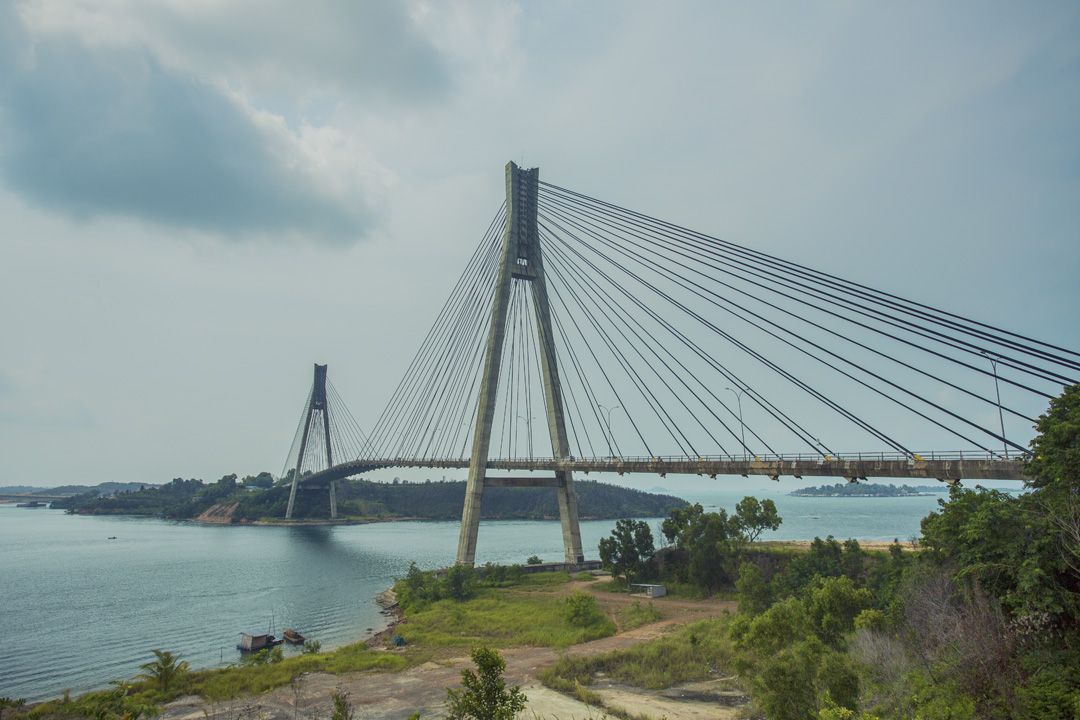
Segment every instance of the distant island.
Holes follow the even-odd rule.
[[[52,506],[76,514],[103,515],[138,515],[180,520],[191,519],[220,523],[244,523],[283,519],[288,500],[289,485],[275,482],[267,472],[241,479],[232,474],[212,483],[178,478],[167,484],[109,495],[91,491],[53,502]],[[346,521],[409,519],[442,520],[460,519],[464,499],[465,481],[376,482],[364,480],[339,480],[337,490],[339,517]],[[689,505],[682,499],[594,481],[575,481],[581,519],[610,519],[630,517],[665,517],[674,509]],[[559,515],[554,492],[546,488],[486,488],[481,515],[485,519],[557,519]],[[328,510],[326,490],[298,492],[294,516],[297,520],[326,520]]]
[[[157,487],[156,484],[129,482],[105,482],[94,486],[84,485],[68,485],[53,487],[45,487],[24,485],[10,486],[0,486],[0,495],[6,496],[15,495],[33,495],[37,494],[52,496],[69,496],[83,494],[91,492],[102,495],[111,495],[121,492],[128,492],[140,490],[149,487]]]
[[[790,496],[805,497],[900,497],[919,496],[949,492],[946,484],[913,486],[905,485],[900,486],[868,483],[838,483],[836,484],[802,488],[789,493]]]

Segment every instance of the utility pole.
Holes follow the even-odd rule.
[[[1001,433],[1004,449],[1004,453],[1005,459],[1009,459],[1008,443],[1006,439],[1005,432],[999,386],[999,380],[997,372],[997,360],[986,352],[984,349],[979,352],[990,361],[992,367],[995,384],[995,388]]]

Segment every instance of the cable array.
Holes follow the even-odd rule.
[[[1080,376],[1080,353],[688,229],[543,181],[539,186],[537,231],[542,254],[546,292],[538,293],[537,281],[515,277],[510,283],[492,427],[489,457],[550,459],[552,451],[538,319],[546,296],[568,440],[579,458],[669,457],[738,459],[792,452],[827,458],[854,449],[914,457],[918,448],[947,442],[961,450],[1004,456],[1025,452],[1026,434],[1047,401]],[[477,406],[506,234],[505,203],[493,218],[369,435],[364,435],[331,385],[328,405],[334,458],[380,461],[460,461],[468,458],[477,420]],[[303,468],[325,466],[325,449],[313,417]],[[294,466],[302,424],[290,454]]]
[[[370,433],[371,445],[365,457],[388,458],[446,458],[463,456],[471,437],[492,302],[500,259],[498,255],[507,214],[504,206],[499,209],[470,259]]]
[[[588,321],[571,328],[574,343],[564,342],[570,364],[572,344],[601,350],[592,369],[600,377],[611,371],[621,375],[620,386],[637,390],[620,402],[634,430],[647,425],[680,454],[750,453],[802,446],[824,455],[834,453],[826,429],[845,438],[863,436],[874,445],[912,456],[911,434],[921,438],[950,437],[955,444],[992,453],[1025,450],[1022,444],[1001,429],[1006,415],[1030,427],[1039,406],[1074,380],[1080,365],[1078,353],[705,235],[549,183],[541,183],[539,223],[550,282],[562,304],[554,312]],[[1008,391],[1006,403],[996,400],[995,382]],[[638,432],[644,451],[653,455],[653,446]],[[731,408],[745,399],[752,412]]]
[[[371,444],[359,424],[348,409],[334,385],[327,379],[325,408],[315,408],[309,413],[314,387],[314,383],[307,396],[292,444],[280,477],[286,477],[298,467],[297,463],[305,427],[307,428],[307,441],[299,467],[301,476],[330,468],[330,459],[334,464],[357,458],[370,452]],[[330,454],[326,452],[329,443]]]

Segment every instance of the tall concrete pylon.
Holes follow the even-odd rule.
[[[483,492],[487,479],[486,474],[512,280],[530,282],[536,321],[549,433],[554,458],[565,458],[569,456],[563,401],[556,356],[537,220],[538,169],[521,169],[511,161],[506,167],[506,196],[507,216],[487,343],[457,555],[457,564],[474,564]],[[566,563],[581,563],[584,559],[580,535],[577,500],[570,471],[556,471],[554,481],[549,478],[513,478],[513,486],[555,486],[559,506]]]
[[[321,426],[324,436],[324,443],[328,468],[333,466],[332,446],[330,437],[329,410],[326,391],[327,365],[314,364],[313,385],[303,423],[302,436],[292,481],[285,519],[292,519],[299,479],[313,421],[317,415],[321,416]],[[330,481],[329,486],[330,512],[331,518],[336,519],[337,513],[335,481]]]

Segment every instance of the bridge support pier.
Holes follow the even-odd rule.
[[[569,458],[569,451],[562,394],[556,357],[537,221],[538,168],[524,170],[511,162],[506,167],[507,216],[478,402],[478,409],[457,553],[457,563],[470,565],[474,563],[494,414],[511,285],[514,280],[529,282],[532,293],[547,414],[547,420],[554,459]],[[570,470],[556,470],[554,483],[558,500],[566,563],[584,562],[580,533],[577,501]]]
[[[296,496],[313,423],[318,421],[322,429],[326,456],[327,468],[333,467],[333,457],[330,430],[329,410],[326,389],[327,365],[315,364],[313,384],[303,422],[303,427],[300,445],[292,480],[285,518],[292,519]],[[336,520],[337,510],[335,482],[329,481],[330,517]],[[321,423],[318,419],[316,415],[321,415]]]

